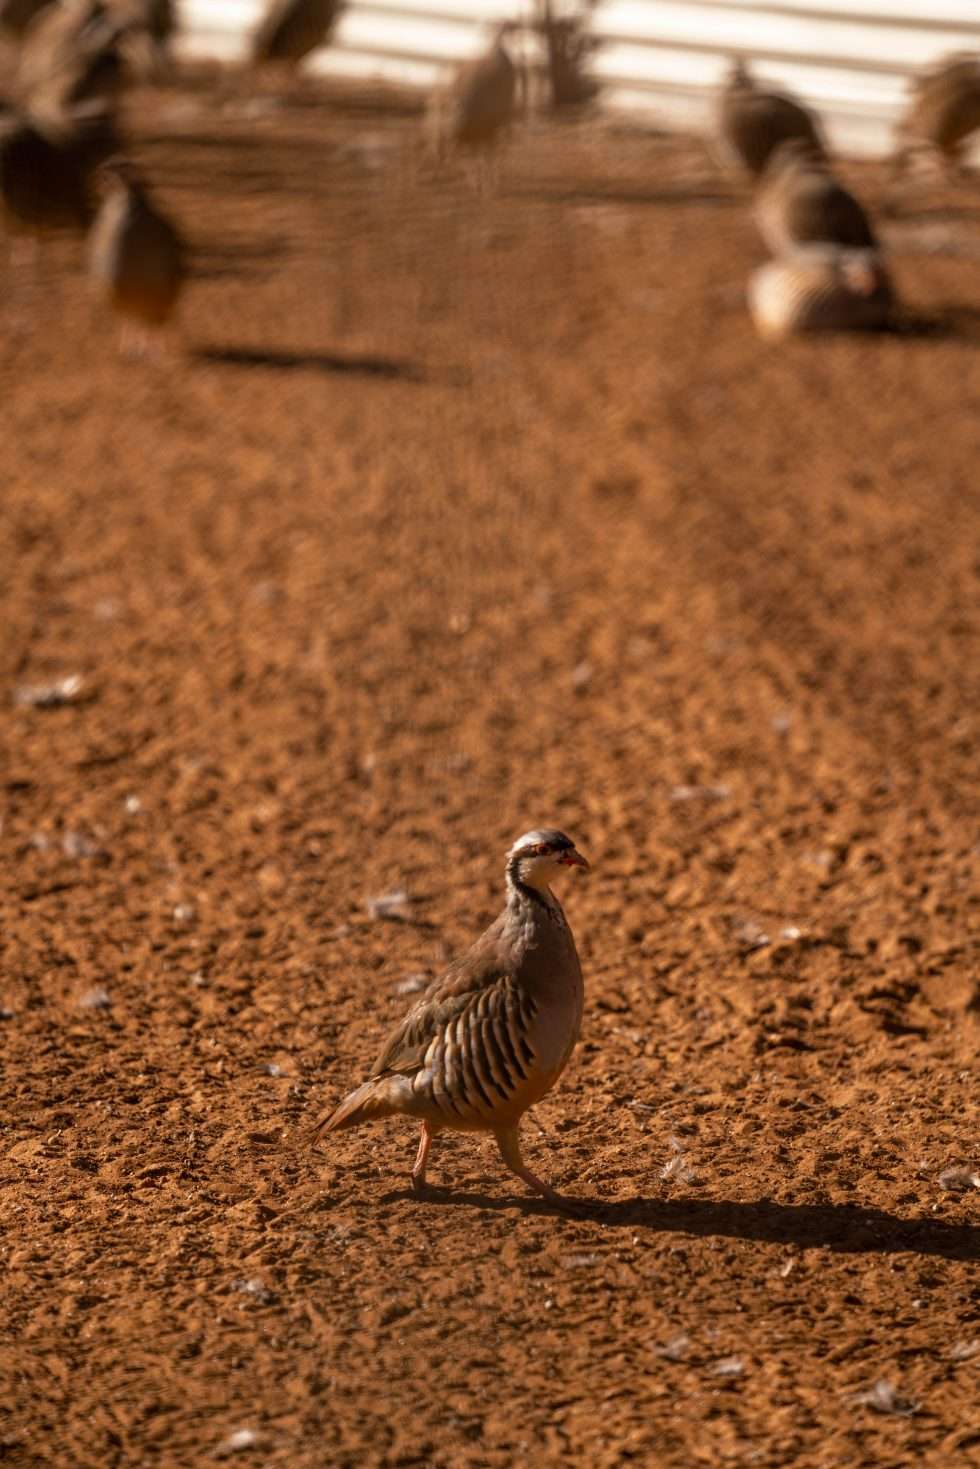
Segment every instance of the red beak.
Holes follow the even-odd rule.
[[[590,871],[590,863],[580,854],[573,849],[562,853],[558,860],[561,865],[567,865],[573,867],[578,867],[586,871]]]

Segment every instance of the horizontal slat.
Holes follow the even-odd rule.
[[[638,109],[660,122],[699,128],[709,126],[718,82],[734,53],[752,58],[760,76],[799,95],[820,110],[835,147],[875,153],[888,147],[891,125],[903,106],[908,75],[950,50],[980,50],[980,0],[851,0],[602,0],[593,11],[593,30],[601,45],[593,61],[607,107]],[[424,87],[486,45],[486,27],[500,20],[531,15],[533,0],[350,0],[331,44],[309,60],[313,70],[325,75],[374,78]],[[265,8],[264,0],[182,0],[186,53],[236,61],[246,56],[248,37]],[[531,55],[526,39],[517,49]]]

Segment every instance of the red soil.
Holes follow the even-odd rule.
[[[349,104],[224,111],[196,91],[149,94],[131,108],[137,157],[196,248],[178,352],[160,364],[123,361],[71,243],[45,245],[38,278],[6,272],[2,378],[3,976],[1,1461],[19,1466],[335,1466],[720,1465],[838,1469],[980,1463],[980,1195],[939,1186],[947,1167],[977,1167],[980,567],[978,526],[980,214],[968,196],[918,195],[892,225],[899,288],[944,325],[935,334],[760,346],[740,298],[760,251],[743,201],[684,142],[542,129],[513,151],[495,197],[414,170],[411,117]],[[563,1081],[525,1128],[530,1165],[588,1206],[572,1221],[525,1197],[487,1142],[440,1138],[430,1176],[447,1192],[417,1204],[406,1188],[415,1131],[397,1121],[308,1145],[307,1126],[364,1074],[416,971],[431,977],[496,912],[509,840],[542,822],[571,831],[595,869],[563,894],[587,974],[585,1035]],[[15,690],[74,674],[83,684],[61,708],[15,704]],[[371,921],[365,900],[398,887],[409,893],[408,921]],[[868,166],[848,175],[873,203],[880,175]]]

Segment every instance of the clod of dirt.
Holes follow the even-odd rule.
[[[938,1181],[941,1188],[952,1191],[967,1191],[973,1188],[980,1188],[980,1173],[967,1166],[953,1166],[943,1171],[939,1176]]]
[[[867,1406],[880,1413],[898,1416],[914,1416],[919,1410],[919,1403],[905,1397],[887,1380],[881,1379],[874,1383],[870,1389],[855,1395],[850,1400],[853,1404]]]
[[[395,992],[400,995],[408,995],[418,993],[424,990],[429,985],[429,977],[425,974],[418,971],[408,975],[395,985]]]
[[[735,929],[735,938],[740,948],[744,950],[754,950],[768,946],[771,942],[771,938],[768,932],[757,923],[751,920],[747,920],[738,925]]]
[[[276,1293],[268,1288],[260,1278],[240,1278],[232,1282],[232,1289],[253,1298],[259,1304],[271,1304],[276,1298]]]
[[[83,691],[84,681],[81,675],[73,674],[47,683],[19,685],[14,692],[14,702],[21,707],[49,708],[57,707],[77,700]]]
[[[680,1333],[655,1349],[655,1354],[671,1361],[679,1361],[685,1358],[693,1345],[692,1340],[686,1333]]]
[[[65,856],[74,859],[92,858],[100,854],[100,847],[83,832],[72,830],[64,832],[62,839],[62,848]]]

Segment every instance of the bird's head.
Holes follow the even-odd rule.
[[[853,294],[865,297],[874,296],[877,292],[889,290],[888,275],[876,252],[871,250],[844,250],[839,253],[836,263],[841,279],[848,290]]]
[[[554,829],[537,829],[526,833],[515,842],[508,853],[507,874],[511,882],[544,891],[563,869],[574,868],[589,870],[590,863],[576,850],[574,842],[562,832]]]
[[[513,20],[505,20],[494,24],[489,27],[489,34],[493,43],[504,50],[504,43],[518,35],[521,29],[520,23]]]
[[[138,171],[128,158],[120,154],[113,154],[102,162],[95,171],[94,177],[97,188],[104,193],[121,189],[128,190],[138,188],[142,185]]]
[[[754,88],[755,83],[747,63],[742,57],[735,55],[731,59],[728,70],[726,80],[728,86],[734,88]]]

